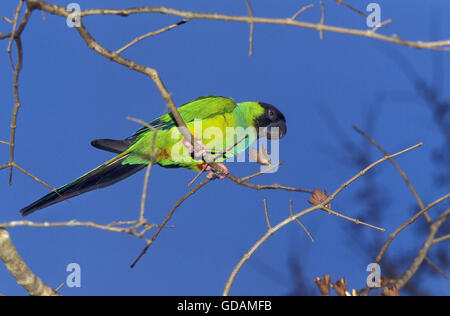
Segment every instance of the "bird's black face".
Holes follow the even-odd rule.
[[[265,109],[264,113],[256,119],[256,126],[260,128],[266,128],[266,135],[257,135],[260,137],[265,136],[269,139],[280,139],[286,134],[287,130],[286,120],[284,116],[277,108],[272,105],[262,102],[258,103]]]

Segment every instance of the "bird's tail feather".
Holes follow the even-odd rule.
[[[126,151],[136,140],[137,137],[131,137],[123,140],[101,139],[96,139],[91,142],[91,145],[99,149],[108,151],[119,154]]]
[[[147,165],[141,164],[136,164],[134,165],[121,163],[128,157],[129,153],[124,153],[119,155],[70,183],[57,189],[56,192],[52,192],[26,207],[20,211],[22,216],[26,216],[38,210],[86,192],[111,185],[143,169]]]

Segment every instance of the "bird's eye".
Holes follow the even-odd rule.
[[[275,117],[275,114],[273,110],[269,109],[268,114],[269,118],[272,119]]]

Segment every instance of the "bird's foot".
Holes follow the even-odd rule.
[[[213,179],[217,177],[220,179],[222,179],[226,178],[229,173],[229,171],[227,167],[224,164],[220,163],[216,163],[223,169],[222,173],[218,174],[213,170],[210,169],[212,169],[209,165],[206,169],[207,171],[210,170],[206,177],[209,179]]]
[[[197,146],[194,147],[191,142],[191,141],[185,138],[183,138],[183,145],[188,149],[191,154],[193,154],[193,158],[196,160],[202,160],[202,158],[205,154],[206,156],[206,145],[202,142],[198,140],[196,140],[196,146],[198,143],[199,147],[198,145],[199,148],[196,148]]]

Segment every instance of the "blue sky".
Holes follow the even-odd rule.
[[[448,191],[448,187],[436,186],[431,177],[440,171],[431,159],[431,153],[444,142],[430,112],[403,71],[389,56],[400,53],[426,81],[434,78],[431,51],[413,49],[349,35],[326,33],[322,42],[317,32],[293,27],[270,25],[255,25],[254,57],[248,57],[249,26],[244,23],[193,20],[171,31],[143,41],[127,50],[123,56],[157,69],[177,105],[205,95],[231,96],[235,101],[263,101],[276,105],[287,117],[288,133],[280,142],[280,158],[284,163],[277,173],[261,176],[253,181],[261,184],[278,183],[305,188],[322,188],[331,193],[358,171],[338,139],[337,124],[347,139],[364,146],[365,141],[350,128],[354,124],[365,130],[373,124],[372,136],[391,152],[398,151],[422,141],[425,145],[398,158],[425,203],[430,203]],[[255,191],[238,186],[227,180],[217,180],[202,189],[179,208],[170,224],[176,228],[165,230],[134,269],[128,267],[144,246],[142,241],[130,236],[86,228],[9,228],[13,241],[30,268],[49,285],[56,287],[67,279],[66,265],[77,262],[82,268],[82,288],[63,288],[60,293],[69,295],[220,295],[231,271],[242,256],[266,231],[263,199],[267,199],[271,221],[275,224],[289,216],[289,199],[293,200],[296,211],[308,207],[306,194],[278,191]],[[126,138],[141,126],[126,120],[127,115],[149,121],[164,113],[164,102],[153,83],[146,77],[110,61],[90,50],[75,30],[67,27],[63,18],[35,12],[23,34],[24,66],[20,79],[21,107],[18,121],[15,162],[54,187],[62,185],[109,159],[112,155],[89,146],[95,138]],[[403,181],[390,164],[375,167],[376,183],[382,187],[387,202],[379,222],[370,223],[387,228],[387,234],[363,227],[359,238],[347,238],[353,223],[317,211],[301,219],[317,241],[312,243],[296,223],[286,227],[268,240],[242,268],[231,290],[232,295],[285,295],[297,286],[289,265],[292,257],[302,265],[305,283],[300,285],[316,293],[313,278],[331,273],[335,280],[346,276],[350,287],[362,288],[367,277],[366,266],[374,260],[363,249],[367,239],[379,238],[384,241],[390,233],[410,217],[414,200]],[[113,186],[89,193],[33,214],[28,219],[36,222],[77,220],[104,223],[137,219],[144,176],[142,172]],[[433,22],[440,20],[441,38],[448,38],[450,14],[444,1],[380,1],[382,20],[393,19],[387,28],[379,31],[412,40],[433,40]],[[99,16],[85,18],[84,24],[101,44],[116,50],[138,36],[179,21],[177,17],[154,14],[127,17]],[[149,222],[160,223],[179,198],[188,191],[187,185],[195,175],[192,171],[154,167],[149,184],[147,212]],[[47,189],[15,169],[12,186],[8,185],[8,171],[0,172],[1,222],[21,219],[19,209],[47,193]],[[246,1],[127,1],[127,6],[159,5],[192,11],[247,15]],[[2,40],[0,64],[0,140],[7,141],[13,103],[12,76],[6,51],[8,41]],[[254,16],[273,17],[292,17],[304,1],[252,1]],[[332,1],[326,1],[326,24],[366,29],[364,18]],[[332,206],[348,216],[363,217],[364,209],[355,197],[364,181],[357,181],[334,200]],[[393,243],[387,255],[395,258],[407,249],[417,252],[426,235],[406,233]],[[26,293],[0,264],[0,293],[22,295]],[[449,282],[438,276],[429,276],[424,287],[432,294],[450,294]],[[245,176],[259,170],[259,166],[251,163],[233,163],[228,166],[235,176]],[[124,8],[122,1],[79,1],[81,8],[96,7]],[[11,17],[17,1],[3,1],[0,5],[0,14]],[[321,9],[317,6],[301,15],[303,20],[318,22]],[[0,165],[9,161],[9,147],[0,143]],[[448,81],[444,81],[442,96],[449,99]],[[450,69],[448,54],[444,54],[442,69]],[[10,25],[1,20],[0,32],[8,33]],[[373,161],[382,156],[374,149]],[[53,1],[61,6],[71,1]],[[408,98],[391,98],[400,93]]]

